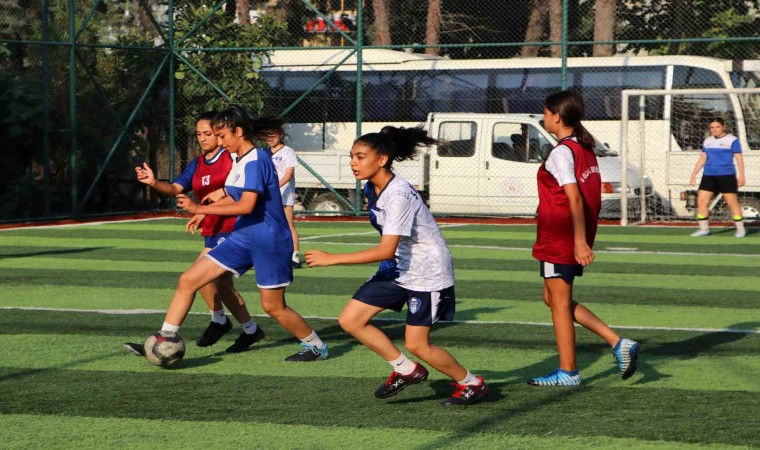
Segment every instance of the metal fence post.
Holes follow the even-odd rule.
[[[362,133],[363,92],[362,78],[363,66],[363,35],[364,27],[363,0],[357,0],[357,27],[356,50],[357,65],[356,94],[356,138],[360,137]],[[359,215],[361,211],[362,195],[361,181],[356,179],[354,205],[354,214]]]
[[[70,152],[71,184],[71,208],[73,216],[78,217],[78,159],[77,155],[78,147],[77,136],[76,85],[76,39],[75,16],[75,0],[68,0],[69,50],[69,104],[70,137],[71,147]]]

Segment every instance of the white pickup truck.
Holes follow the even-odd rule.
[[[543,127],[538,116],[518,114],[430,113],[425,126],[429,134],[443,143],[421,153],[416,160],[393,164],[394,171],[413,185],[427,200],[432,213],[442,215],[490,215],[535,216],[538,204],[536,177],[537,169],[557,142]],[[296,186],[299,200],[304,209],[332,214],[351,211],[356,195],[356,181],[350,169],[349,147],[338,151],[309,151],[297,152],[301,164],[296,170]],[[615,218],[620,216],[620,196],[621,162],[616,153],[599,143],[596,149],[603,183],[602,217]],[[635,169],[628,169],[629,186],[642,186],[642,178]],[[648,198],[657,199],[647,178],[643,182]],[[629,214],[636,214],[640,203],[632,200],[629,203]],[[632,191],[630,199],[637,196]]]

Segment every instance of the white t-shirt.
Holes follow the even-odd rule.
[[[440,231],[432,215],[419,194],[409,183],[396,175],[377,197],[370,182],[365,192],[368,198],[371,220],[383,235],[398,235],[400,239],[395,257],[399,277],[394,281],[399,285],[410,290],[428,292],[441,290],[454,285],[454,270],[452,256]]]
[[[288,146],[283,146],[282,148],[272,155],[272,160],[276,168],[277,173],[280,180],[284,177],[287,168],[295,168],[297,165],[297,159],[294,149]],[[295,173],[287,183],[279,188],[283,201],[283,205],[293,205],[293,200],[295,192]]]
[[[575,175],[575,160],[571,149],[564,145],[559,145],[552,150],[547,159],[545,165],[546,170],[554,176],[560,186],[564,186],[566,184],[577,183]],[[572,139],[577,142],[577,140],[573,137]]]

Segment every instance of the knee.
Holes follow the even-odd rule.
[[[197,278],[188,272],[183,272],[185,273],[181,274],[178,280],[177,289],[180,290],[194,290],[192,291],[198,290],[201,286],[197,286],[198,282]]]
[[[429,343],[415,341],[405,340],[405,346],[407,350],[418,358],[425,359],[425,356],[429,353],[430,345]]]
[[[338,318],[338,322],[341,328],[347,333],[354,336],[354,333],[359,327],[356,320],[352,317],[347,314],[341,313]]]
[[[551,300],[549,296],[548,295],[544,295],[543,298],[543,300],[546,306],[550,308],[551,308]]]
[[[262,308],[266,314],[275,319],[280,316],[284,312],[285,308],[283,304],[278,303],[274,302],[266,302],[262,301],[261,304]]]

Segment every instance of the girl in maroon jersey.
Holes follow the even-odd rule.
[[[592,247],[595,239],[601,203],[601,178],[594,150],[594,139],[581,123],[584,113],[584,103],[576,91],[560,91],[546,97],[544,112],[544,128],[558,138],[558,143],[538,170],[539,205],[537,223],[537,237],[532,256],[540,261],[540,273],[544,281],[544,301],[551,310],[559,356],[559,368],[551,373],[532,379],[528,383],[535,386],[572,386],[581,384],[575,357],[575,336],[574,321],[597,334],[611,345],[622,379],[628,379],[637,370],[639,344],[629,339],[621,339],[614,331],[587,308],[573,300],[572,293],[574,277],[583,275],[583,268],[593,262],[595,257]]]
[[[232,157],[220,144],[210,124],[216,112],[205,112],[196,121],[196,135],[203,154],[190,162],[183,172],[173,182],[169,183],[157,179],[147,163],[135,168],[138,181],[147,185],[166,195],[172,196],[193,191],[197,198],[201,199],[223,187],[232,166]],[[222,305],[226,306],[243,328],[241,335],[226,351],[231,353],[244,351],[263,336],[249,314],[242,297],[234,287],[232,273],[226,272],[220,277],[198,290],[211,310],[212,321],[197,342],[197,346],[204,347],[214,344],[232,328],[231,320],[226,316]],[[237,216],[195,215],[186,225],[186,230],[194,234],[199,229],[205,240],[205,245],[197,259],[201,258],[219,243],[228,237],[233,229]],[[126,343],[124,348],[133,353],[143,355],[143,344]]]

